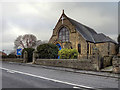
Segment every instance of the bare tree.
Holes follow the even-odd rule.
[[[23,43],[22,36],[23,35],[18,36],[14,42],[15,48],[14,46],[15,49],[21,46],[22,48],[26,48],[25,47]]]
[[[26,48],[31,48],[35,46],[36,44],[37,38],[32,34],[24,34],[26,35],[21,36],[23,35],[18,36],[14,42],[15,48],[14,46],[15,49],[19,47]]]
[[[30,48],[36,45],[37,38],[33,35],[31,34],[27,34],[23,35],[23,42],[25,43],[25,47]]]

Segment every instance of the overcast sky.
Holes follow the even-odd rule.
[[[14,41],[19,35],[30,34],[34,34],[37,38],[39,40],[49,40],[52,34],[53,30],[53,29],[55,26],[62,13],[63,8],[64,9],[67,16],[83,24],[92,28],[98,33],[103,33],[115,40],[117,40],[118,28],[118,3],[116,2],[102,2],[104,3],[98,2],[83,2],[85,3],[79,2],[56,2],[48,2],[44,3],[40,2],[36,3],[11,2],[4,2],[6,3],[2,3],[2,16],[0,19],[1,22],[0,23],[2,23],[2,43],[2,49],[7,50],[13,50],[14,45]]]

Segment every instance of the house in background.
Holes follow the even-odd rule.
[[[0,57],[3,56],[7,56],[7,54],[1,51],[0,52]]]
[[[49,41],[49,43],[53,43],[57,45],[58,45],[59,48],[76,48],[78,50],[79,54],[78,58],[85,57],[90,57],[88,56],[93,55],[93,51],[94,49],[98,49],[100,55],[102,56],[111,55],[115,55],[116,53],[116,49],[115,51],[116,45],[117,43],[109,37],[102,33],[98,33],[94,30],[91,28],[76,21],[72,19],[65,15],[64,10],[63,11],[63,12],[54,29],[53,28],[53,33]]]

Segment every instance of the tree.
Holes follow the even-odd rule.
[[[20,46],[22,46],[24,49],[25,47],[23,43],[22,36],[21,34],[20,36],[18,36],[14,42],[15,48],[14,46],[15,49],[19,47]]]
[[[17,56],[16,57],[15,53],[11,53],[6,57],[11,58],[16,58]]]
[[[37,38],[32,34],[24,34],[26,35],[21,36],[23,35],[18,36],[14,42],[15,47],[14,48],[16,49],[20,47],[25,48],[31,48],[35,46],[36,46],[36,44]]]
[[[54,59],[58,58],[58,47],[57,46],[53,44],[48,44],[50,43],[46,44],[48,43],[40,45],[37,47],[37,52],[39,56],[38,58],[45,59]]]

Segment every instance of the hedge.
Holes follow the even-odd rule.
[[[57,46],[53,44],[47,43],[48,44],[43,44],[38,46],[37,48],[38,58],[45,59],[57,59],[58,57],[58,47]]]

